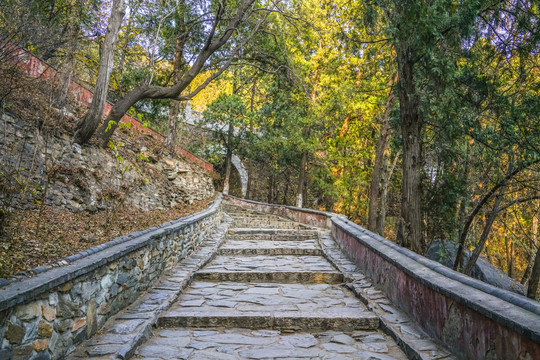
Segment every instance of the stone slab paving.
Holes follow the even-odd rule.
[[[227,239],[232,240],[263,240],[286,241],[300,241],[313,239],[317,239],[318,235],[316,231],[310,230],[279,229],[257,228],[232,228],[228,230]]]
[[[228,256],[239,255],[298,255],[323,256],[322,250],[318,244],[317,240],[289,241],[259,240],[228,240],[218,251],[218,255],[224,255]]]
[[[379,327],[378,319],[358,300],[352,292],[341,286],[325,284],[310,284],[243,283],[227,282],[216,283],[208,282],[195,282],[184,293],[176,303],[159,321],[159,326],[218,326],[281,329],[293,330],[338,329],[344,330],[375,329]]]
[[[195,279],[200,280],[223,281],[252,282],[281,282],[288,283],[292,282],[305,283],[341,283],[343,280],[343,275],[321,256],[297,256],[283,255],[269,256],[259,255],[257,256],[218,256],[207,266],[196,274]]]
[[[154,337],[137,350],[135,358],[148,360],[155,359],[217,359],[221,360],[236,359],[303,359],[384,360],[399,360],[406,359],[405,355],[393,340],[380,331],[358,331],[347,333],[336,331],[332,331],[308,333],[303,332],[289,333],[273,330],[231,329],[208,329],[187,328],[183,329],[161,329],[156,332]]]

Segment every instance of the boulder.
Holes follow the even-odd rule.
[[[502,271],[494,266],[483,258],[479,257],[471,275],[472,277],[497,287],[517,293],[521,295],[526,295],[526,290],[524,286],[507,275]],[[458,244],[452,241],[436,239],[431,242],[425,255],[429,259],[439,262],[447,267],[452,268],[457,254]],[[467,263],[471,255],[471,251],[464,249],[464,264]]]

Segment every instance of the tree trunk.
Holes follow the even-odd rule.
[[[383,183],[381,197],[379,207],[379,211],[377,212],[376,227],[376,233],[384,237],[385,233],[385,228],[386,208],[388,193],[389,183],[394,171],[398,160],[400,155],[399,151],[395,156],[392,164],[390,170],[385,172],[383,179]]]
[[[179,81],[181,72],[185,67],[184,52],[185,44],[187,39],[188,31],[186,28],[184,18],[185,4],[183,1],[178,3],[179,11],[177,18],[177,35],[175,49],[175,54],[173,66],[173,82],[176,83]],[[178,117],[180,106],[180,102],[176,100],[172,100],[170,106],[169,112],[168,131],[164,145],[171,150],[174,150],[177,143],[178,129],[178,125],[180,121]]]
[[[490,213],[483,230],[481,237],[468,262],[463,272],[467,275],[471,276],[473,270],[477,260],[484,247],[490,232],[492,226],[498,214],[499,210],[499,206],[501,202],[504,192],[505,187],[503,187],[500,194],[496,198],[491,212]]]
[[[538,217],[540,214],[538,211],[534,215],[532,220],[531,239],[531,248],[533,249],[537,248],[538,240]],[[525,284],[528,282],[532,272],[532,268],[534,264],[535,256],[535,252],[531,250],[531,254],[529,259],[528,264],[521,280],[521,284]],[[540,200],[536,202],[536,207],[540,209]]]
[[[394,101],[394,94],[391,92],[387,101],[385,112],[383,116],[380,131],[380,135],[377,142],[375,161],[370,185],[369,194],[368,219],[368,230],[375,232],[377,232],[377,215],[380,208],[379,203],[379,199],[382,195],[383,190],[381,187],[385,170],[385,154],[388,148],[391,131],[389,120],[391,108],[393,107]],[[383,235],[380,232],[379,235]]]
[[[64,64],[62,66],[62,70],[60,74],[58,85],[55,95],[53,103],[55,107],[59,108],[63,108],[65,105],[71,82],[73,72],[74,54],[74,48],[72,51],[68,51],[66,55]]]
[[[537,297],[540,280],[540,247],[537,251],[530,279],[527,293],[527,297],[534,299]]]
[[[403,171],[400,228],[398,241],[400,245],[422,254],[424,246],[421,228],[421,209],[422,201],[420,172],[422,165],[421,142],[421,134],[422,124],[419,113],[417,96],[414,81],[414,63],[412,51],[406,42],[400,42],[396,47],[399,77],[398,81],[401,127],[403,146],[403,154],[402,167]]]
[[[74,142],[80,144],[84,144],[88,142],[98,127],[102,118],[108,91],[110,76],[112,72],[113,66],[115,44],[117,40],[119,31],[125,12],[125,4],[124,0],[113,0],[112,8],[101,54],[96,83],[91,105],[85,117],[78,123],[74,136]]]
[[[229,186],[231,169],[232,149],[232,143],[233,131],[234,129],[232,121],[229,124],[229,126],[227,136],[227,146],[225,170],[225,176],[223,190],[223,194],[229,194]]]
[[[307,151],[303,151],[302,153],[299,171],[299,175],[298,182],[296,198],[296,207],[300,207],[301,208],[303,204],[303,190],[305,179],[305,169],[307,161]]]

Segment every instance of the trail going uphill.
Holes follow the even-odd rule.
[[[356,266],[346,258],[331,238],[328,230],[311,227],[273,215],[257,213],[224,201],[223,206],[225,221],[194,255],[179,263],[137,302],[109,322],[103,331],[78,349],[70,358],[113,359],[117,358],[158,359],[331,359],[383,360],[415,358],[430,359],[452,359],[449,353],[424,336],[408,318],[395,309],[382,293],[374,288],[368,278],[357,271]],[[366,290],[370,299],[361,296]]]
[[[316,229],[271,215],[261,215],[231,205],[224,209],[233,218],[233,222],[215,259],[195,274],[194,280],[170,309],[160,317],[158,324],[160,328],[150,340],[136,352],[142,358],[231,359],[318,358],[333,359],[406,359],[396,343],[378,330],[380,320],[356,298],[353,293],[341,285],[344,280],[343,274],[324,258]]]

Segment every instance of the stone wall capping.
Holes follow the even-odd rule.
[[[136,236],[130,237],[129,235],[116,238],[106,243],[81,252],[62,259],[58,263],[67,262],[66,266],[52,267],[36,276],[19,281],[12,281],[0,290],[0,312],[19,304],[22,304],[59,285],[91,272],[99,267],[118,259],[149,244],[171,228],[166,228],[164,224],[131,234]],[[173,221],[173,230],[177,230],[192,224],[214,213],[219,209],[222,195],[219,193],[210,207],[198,213]]]

